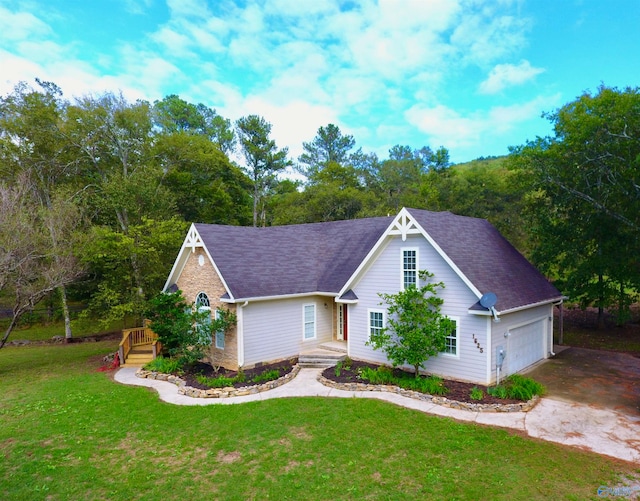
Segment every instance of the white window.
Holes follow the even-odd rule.
[[[411,286],[417,286],[418,274],[418,249],[402,249],[402,287],[405,289]]]
[[[208,309],[210,310],[210,302],[208,297],[206,293],[204,292],[199,292],[196,298],[196,307],[200,312],[201,308]]]
[[[444,354],[459,357],[459,336],[458,321],[451,318],[453,324],[453,328],[451,332],[446,336],[445,341],[445,347]]]
[[[379,334],[385,326],[384,315],[385,317],[384,310],[375,310],[369,309],[369,339],[373,335]]]
[[[205,312],[207,313],[199,324],[195,326],[202,343],[207,344],[211,344],[211,334],[209,326],[211,322],[210,310],[211,311],[209,298],[205,292],[199,292],[196,298],[195,304],[197,312]]]
[[[225,334],[224,330],[217,330],[215,333],[215,347],[219,349],[224,349],[225,347]],[[215,314],[215,318],[216,320],[220,319],[221,314],[220,310],[216,309]]]
[[[307,340],[316,338],[316,304],[307,304],[303,306],[303,336],[304,340]]]

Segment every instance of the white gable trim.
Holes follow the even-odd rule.
[[[390,236],[401,236],[404,242],[407,236],[417,234],[422,235],[475,295],[479,299],[483,295],[468,278],[461,271],[450,258],[427,232],[420,225],[409,212],[406,208],[402,208],[401,210],[367,255],[363,261],[345,284],[338,294],[339,297],[351,288],[356,280],[361,274],[370,264],[374,255],[378,253]]]
[[[225,280],[199,234],[194,224],[191,224],[189,230],[166,282],[163,288],[164,292],[172,283],[176,283],[183,270],[188,258],[191,253],[195,252],[196,248],[202,248],[207,256],[210,262],[217,274],[230,298],[230,302],[234,301],[233,296]]]

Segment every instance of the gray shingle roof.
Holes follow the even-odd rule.
[[[320,292],[338,293],[392,222],[391,216],[342,221],[262,228],[196,224],[196,228],[227,284],[231,293],[236,299]],[[409,209],[407,210],[481,293],[494,292],[498,298],[496,309],[502,311],[560,298],[561,294],[486,220],[455,215],[451,213]],[[479,304],[473,309],[483,309]]]
[[[436,213],[423,210],[406,209],[483,295],[490,291],[497,295],[496,310],[503,311],[552,300],[559,300],[562,296],[560,292],[503,237],[487,220],[455,215],[449,212],[440,212]],[[474,305],[474,309],[485,310],[479,303]]]
[[[337,293],[360,264],[391,222],[392,218],[381,217],[355,220],[261,228],[195,224],[197,230],[235,298],[263,297],[314,292]]]

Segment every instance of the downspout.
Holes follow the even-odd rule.
[[[559,345],[563,345],[564,324],[563,321],[564,312],[563,303],[563,298],[558,302],[553,304],[554,306],[558,306],[559,310]],[[552,321],[550,338],[551,336],[551,348],[549,352],[551,356],[555,356],[555,353],[553,351],[553,321]]]
[[[243,309],[247,306],[249,302],[245,300],[244,304],[237,304],[237,322],[236,329],[237,339],[238,365],[240,369],[243,366],[245,357],[244,350]]]

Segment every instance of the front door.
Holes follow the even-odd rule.
[[[337,333],[337,339],[342,341],[346,341],[348,336],[347,304],[338,304]]]

